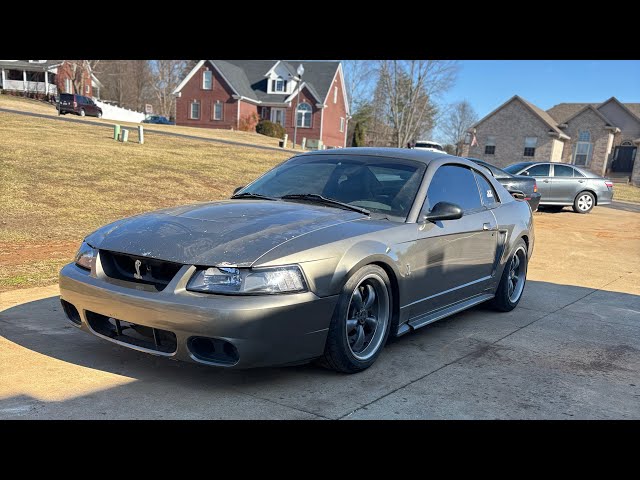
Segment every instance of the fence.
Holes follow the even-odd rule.
[[[94,101],[102,110],[102,117],[105,119],[136,123],[141,123],[146,117],[144,113],[139,112],[119,107],[94,99]]]

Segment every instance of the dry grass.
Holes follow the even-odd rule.
[[[134,143],[124,144],[114,141],[109,130],[92,126],[23,116],[0,112],[0,197],[2,201],[0,212],[0,291],[18,287],[28,287],[53,283],[59,268],[70,259],[82,238],[96,228],[113,220],[145,211],[176,205],[228,197],[236,186],[243,185],[290,155],[289,153],[224,145],[147,133],[144,146]]]
[[[247,132],[205,128],[179,126],[173,125],[142,124],[148,130],[164,131],[215,139],[229,140],[265,146],[278,147],[279,139],[274,138],[252,132]],[[31,99],[6,95],[0,95],[0,107],[14,110],[53,115],[57,115],[57,111],[53,105],[48,103]],[[88,117],[83,118],[78,116],[69,114],[64,117],[93,122],[99,122],[109,126],[117,123],[123,126],[129,126],[136,129],[139,124],[134,123]]]
[[[624,184],[617,184],[617,182],[614,186],[614,200],[620,200],[629,202],[640,203],[640,188],[632,185]]]

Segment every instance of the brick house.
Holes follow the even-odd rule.
[[[614,178],[629,179],[635,184],[640,183],[640,103],[621,103],[614,96],[602,103],[561,103],[545,111],[516,95],[483,118],[470,129],[462,149],[463,155],[478,158],[499,166],[525,161],[547,161],[569,163],[585,167],[598,175],[606,175]]]
[[[324,146],[332,148],[345,146],[349,113],[341,63],[336,61],[319,61],[289,62],[280,60],[200,60],[175,90],[176,100],[176,125],[212,128],[252,130],[259,119],[266,119],[280,124],[285,128],[290,140],[294,138],[294,118],[297,118],[297,143],[301,144],[302,138],[314,141],[321,141]],[[299,64],[303,64],[304,70],[301,80],[296,73]]]
[[[91,97],[98,98],[101,84],[91,70],[90,66],[83,61],[59,60],[0,60],[0,89],[10,91],[48,96],[60,93],[75,93]]]

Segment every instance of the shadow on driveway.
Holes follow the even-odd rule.
[[[366,371],[355,375],[342,375],[313,366],[245,370],[226,370],[179,362],[140,353],[79,331],[64,318],[57,296],[16,306],[0,313],[0,418],[296,418],[640,418],[640,296],[529,280],[520,306],[510,313],[498,313],[481,306],[426,327],[389,343],[375,365]]]

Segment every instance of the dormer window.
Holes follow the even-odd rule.
[[[269,93],[286,93],[287,91],[287,81],[280,77],[276,78],[278,79],[272,79],[271,82],[271,88]]]

